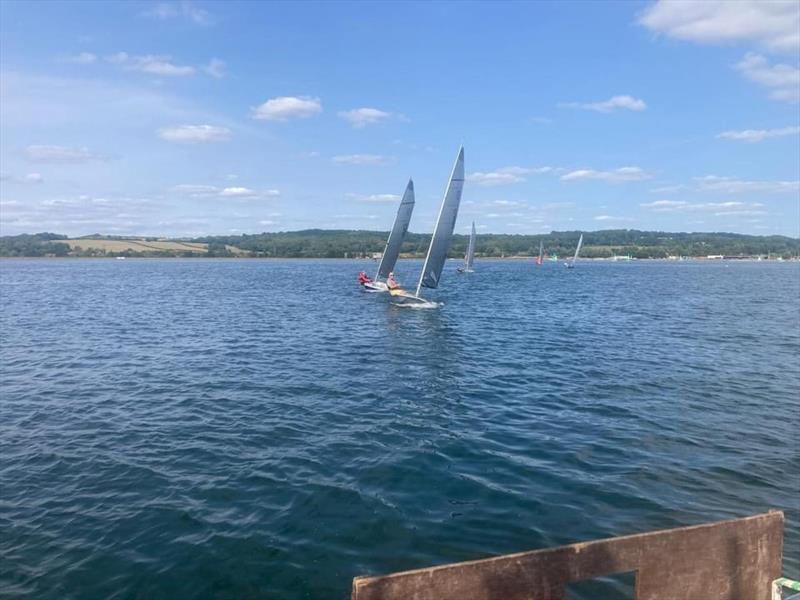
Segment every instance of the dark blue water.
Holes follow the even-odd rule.
[[[785,574],[800,576],[800,361],[800,264],[582,263],[572,271],[552,262],[538,269],[523,262],[479,262],[473,275],[458,276],[448,263],[442,289],[430,294],[446,304],[436,311],[391,307],[385,295],[363,295],[354,283],[357,271],[372,264],[338,261],[191,260],[40,260],[0,262],[1,397],[0,402],[0,588],[2,595],[44,598],[345,598],[354,577],[746,515],[777,508],[787,511]],[[419,262],[400,263],[401,279],[414,280]]]

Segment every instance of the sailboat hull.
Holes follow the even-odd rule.
[[[386,292],[390,291],[386,283],[379,281],[371,281],[373,282],[364,283],[363,286],[365,291],[375,293]]]
[[[391,297],[394,304],[400,306],[416,308],[438,308],[441,304],[429,301],[419,296],[414,295],[406,291],[397,289],[398,290],[390,290]]]

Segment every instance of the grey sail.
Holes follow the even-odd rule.
[[[475,248],[476,238],[476,233],[474,221],[473,220],[472,227],[468,247],[465,257],[465,265],[467,269],[472,269],[474,261]]]
[[[583,234],[581,234],[576,249],[572,262],[573,262],[573,265],[577,259],[579,255],[580,250],[582,246],[583,238]]]
[[[386,244],[378,269],[376,279],[386,279],[393,270],[400,253],[403,242],[408,229],[415,202],[414,187],[413,182],[410,178],[396,215],[395,221]]]
[[[462,146],[458,154],[440,209],[434,231],[417,288],[416,295],[419,296],[422,287],[431,288],[437,288],[450,245],[456,221],[464,184],[464,151]]]

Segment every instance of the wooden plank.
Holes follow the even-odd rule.
[[[563,600],[566,583],[629,571],[636,571],[636,599],[641,600],[673,600],[679,598],[702,598],[706,600],[769,600],[771,582],[780,576],[783,545],[783,512],[771,512],[745,518],[574,544],[560,547],[434,567],[376,577],[358,577],[353,580],[352,600]]]

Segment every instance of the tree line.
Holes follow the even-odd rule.
[[[567,231],[538,235],[500,234],[479,234],[476,238],[476,255],[487,257],[518,256],[538,256],[541,241],[546,255],[572,255],[582,232],[585,238],[581,255],[588,258],[609,258],[615,255],[629,255],[634,258],[665,258],[669,256],[747,255],[781,255],[787,258],[800,254],[800,239],[783,236],[758,236],[728,233],[673,233],[630,230],[604,230],[593,232]],[[348,257],[365,257],[383,250],[389,232],[337,230],[306,230],[302,231],[229,236],[211,236],[192,240],[215,246],[234,246],[255,256],[296,258],[309,257],[337,258]],[[406,256],[425,256],[432,235],[408,232],[401,251]],[[453,257],[464,256],[470,236],[457,234],[453,239],[449,255]]]
[[[383,250],[388,232],[355,230],[328,230],[315,229],[302,231],[201,237],[183,241],[201,242],[208,244],[208,252],[201,254],[165,250],[149,253],[131,251],[117,252],[71,249],[64,235],[45,233],[0,237],[0,256],[11,257],[60,256],[188,256],[209,257],[232,256],[290,258],[353,258],[368,257]],[[758,236],[729,233],[677,233],[631,230],[604,230],[584,233],[584,244],[581,255],[588,258],[607,258],[616,255],[628,255],[634,258],[665,258],[669,256],[704,256],[713,255],[742,256],[780,256],[787,258],[800,255],[800,239],[783,236]],[[567,256],[573,253],[582,231],[555,231],[548,234],[536,235],[501,234],[478,234],[476,242],[476,255],[486,257],[533,256],[538,254],[541,241],[547,255]],[[401,252],[406,256],[425,256],[431,235],[408,232]],[[464,256],[468,242],[468,235],[456,234],[449,253],[451,257]],[[107,239],[123,239],[107,235]]]

